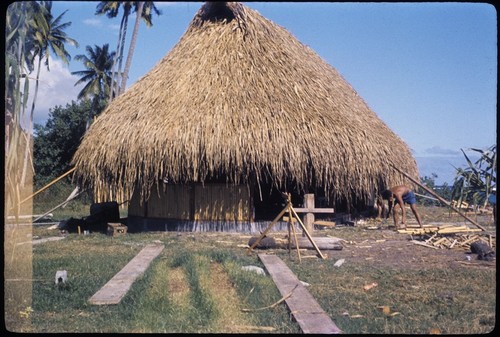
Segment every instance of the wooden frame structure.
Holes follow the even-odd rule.
[[[261,236],[248,248],[247,252],[250,253],[260,242],[267,234],[276,223],[287,211],[289,215],[288,218],[288,244],[289,252],[291,252],[291,232],[292,232],[294,239],[300,263],[301,260],[298,242],[296,234],[295,227],[293,226],[294,218],[295,217],[297,222],[299,223],[304,233],[307,237],[320,257],[325,260],[325,256],[323,255],[314,241],[306,227],[292,206],[291,197],[290,193],[284,194],[283,192],[283,196],[286,197],[287,205],[283,209],[268,226],[261,234]]]

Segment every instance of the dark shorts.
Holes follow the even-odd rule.
[[[404,195],[403,194],[402,200],[403,198],[404,203],[406,203],[411,205],[416,203],[416,198],[415,194],[411,191]]]

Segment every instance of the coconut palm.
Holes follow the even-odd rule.
[[[161,14],[152,1],[143,2],[123,1],[101,1],[97,6],[96,11],[96,15],[106,14],[107,18],[114,18],[118,15],[120,7],[124,8],[120,26],[116,52],[112,68],[112,89],[109,96],[109,101],[113,100],[113,96],[117,96],[125,90],[128,73],[130,68],[137,38],[138,30],[141,17],[148,27],[152,26],[152,13]],[[133,9],[137,14],[136,20],[128,53],[125,68],[122,75],[122,64],[124,56],[124,49],[129,16],[132,12]],[[117,65],[118,69],[115,71]]]
[[[122,60],[128,23],[128,19],[132,6],[130,1],[101,1],[96,8],[96,15],[106,14],[107,18],[115,18],[119,13],[120,7],[123,7],[123,14],[121,19],[116,52],[114,57],[112,66],[111,89],[109,93],[109,102],[119,93],[119,89],[118,85],[120,81]],[[118,61],[118,70],[115,71],[117,64]]]
[[[144,2],[140,1],[135,3],[136,19],[132,35],[126,62],[124,70],[121,79],[120,94],[124,92],[125,90],[132,59],[134,52],[141,18],[143,19],[147,27],[152,27],[152,16],[153,12],[160,16],[162,12],[158,10],[152,1],[148,1]]]
[[[92,99],[92,111],[89,117],[91,118],[97,115],[105,105],[111,90],[111,81],[112,83],[111,71],[115,52],[109,52],[109,44],[105,44],[101,47],[95,45],[95,49],[88,45],[86,48],[87,55],[76,55],[75,60],[81,61],[86,69],[72,72],[73,75],[83,76],[75,83],[75,86],[83,83],[87,83],[85,85],[78,95],[78,99],[88,98]]]
[[[33,16],[30,26],[30,32],[29,36],[31,36],[30,45],[31,52],[29,64],[33,64],[35,59],[38,59],[37,73],[35,80],[35,89],[30,114],[28,136],[28,143],[29,145],[35,107],[39,85],[40,73],[42,65],[42,60],[45,60],[44,64],[50,72],[49,63],[51,52],[65,63],[68,64],[71,57],[65,48],[66,44],[78,46],[78,42],[71,38],[63,31],[70,26],[71,22],[61,23],[62,19],[66,11],[60,14],[55,20],[51,12],[52,6],[52,1],[41,1],[39,7],[39,14]],[[25,160],[23,170],[21,184],[24,184],[26,170],[27,160]],[[29,147],[26,147],[25,159],[27,159]]]
[[[5,82],[5,206],[6,214],[19,214],[21,197],[20,190],[20,174],[22,165],[21,156],[23,146],[27,145],[24,141],[24,133],[21,127],[21,122],[27,102],[29,81],[25,81],[24,89],[22,86],[22,79],[26,77],[25,68],[26,70],[28,31],[28,23],[31,18],[36,12],[33,8],[34,3],[30,2],[14,2],[7,8],[6,17],[5,33],[6,38],[5,43],[5,67],[6,71]]]

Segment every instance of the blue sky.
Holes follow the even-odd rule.
[[[497,61],[497,19],[495,7],[485,3],[321,3],[251,2],[245,4],[292,33],[297,39],[317,52],[325,61],[338,70],[382,120],[409,145],[418,161],[421,175],[438,174],[437,182],[451,182],[454,172],[452,165],[459,166],[463,157],[460,148],[486,148],[496,143]],[[144,75],[169,52],[179,40],[202,3],[192,2],[157,2],[162,15],[153,17],[153,27],[141,26],[132,65],[128,86]],[[118,36],[119,18],[113,19],[94,15],[97,2],[54,1],[53,14],[58,15],[68,9],[62,21],[73,23],[65,32],[80,43],[79,48],[67,47],[71,55],[85,54],[85,46],[109,44],[111,49],[115,50]],[[83,64],[73,60],[68,67],[53,60],[50,74],[43,74],[35,122],[42,123],[47,118],[48,109],[74,100],[80,88],[73,87],[77,79],[69,72],[84,69]]]

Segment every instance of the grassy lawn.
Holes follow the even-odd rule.
[[[265,310],[252,310],[266,307],[280,300],[281,296],[271,278],[242,270],[243,265],[263,266],[255,253],[248,255],[244,246],[248,243],[249,235],[222,233],[151,232],[112,237],[97,233],[86,235],[71,234],[62,240],[33,245],[32,311],[20,312],[18,319],[31,323],[23,332],[41,332],[169,333],[301,333],[300,327],[293,320],[285,302]],[[315,235],[340,237],[349,242],[342,251],[328,251],[326,260],[309,257],[299,263],[296,254],[281,250],[264,251],[279,256],[301,280],[310,284],[309,291],[342,331],[349,334],[481,334],[491,332],[496,324],[496,264],[464,263],[464,252],[453,249],[435,250],[408,244],[408,237],[387,228],[369,231],[360,226],[346,227],[317,231]],[[115,275],[146,245],[159,242],[166,247],[118,305],[102,306],[90,305],[87,300]],[[80,218],[88,215],[90,205],[83,199],[79,202],[72,202],[65,208],[54,212],[54,220],[58,221],[73,217]],[[447,209],[437,207],[420,208],[424,221],[461,221],[456,217],[451,217]],[[68,189],[59,201],[39,195],[34,205],[35,213],[42,213],[62,202],[72,190]],[[35,225],[32,231],[33,239],[59,235],[57,230],[49,230],[47,225]],[[68,282],[61,287],[54,284],[56,270],[68,270]],[[333,264],[342,256],[347,261],[339,268]],[[377,284],[368,291],[363,287],[370,284]],[[315,251],[307,251],[300,254],[312,256]]]
[[[247,255],[242,245],[248,243],[248,236],[224,233],[156,233],[129,234],[121,237],[111,237],[101,234],[81,235],[71,234],[65,239],[33,246],[33,311],[31,315],[33,332],[119,332],[158,333],[301,333],[300,328],[291,318],[284,302],[270,309],[245,312],[241,310],[263,308],[282,298],[270,277],[241,270],[241,266],[252,265],[263,267],[256,254]],[[294,255],[282,250],[270,252],[279,255],[301,280],[311,284],[308,289],[343,332],[351,334],[425,334],[438,331],[443,334],[473,334],[491,332],[495,325],[496,287],[496,268],[447,267],[443,265],[430,265],[426,268],[381,267],[369,261],[348,261],[340,268],[332,266],[336,259],[304,259],[300,264]],[[136,281],[120,304],[108,306],[95,306],[88,304],[87,300],[147,244],[156,242],[164,244],[165,248],[142,277]],[[334,235],[351,238],[362,238],[368,235],[383,235],[356,228],[337,229]],[[53,283],[56,270],[68,270],[68,284],[59,287]],[[50,232],[39,227],[35,231],[43,238]],[[376,287],[367,291],[362,286],[376,282]]]
[[[158,233],[154,234],[135,234],[120,238],[114,238],[101,234],[93,234],[86,236],[70,235],[63,240],[34,246],[33,269],[34,277],[32,322],[34,332],[129,332],[152,333],[192,333],[257,332],[296,333],[300,331],[295,323],[291,322],[285,306],[279,306],[269,311],[243,312],[241,308],[259,308],[277,301],[281,297],[270,278],[241,270],[241,266],[256,263],[256,256],[246,256],[241,250],[219,249],[213,241],[214,235],[207,239],[198,236]],[[131,290],[119,305],[103,306],[94,306],[87,303],[88,299],[128,262],[147,243],[159,241],[165,245],[165,249],[140,279],[135,282]],[[55,286],[53,278],[57,270],[67,270],[69,281],[63,286]]]

